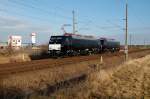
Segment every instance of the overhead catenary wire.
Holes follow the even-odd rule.
[[[17,5],[19,5],[25,8],[34,9],[35,11],[35,9],[41,12],[42,13],[49,14],[47,15],[52,15],[57,17],[62,18],[69,20],[72,20],[72,18],[67,16],[67,17],[63,15],[61,15],[56,12],[55,13],[50,11],[48,11],[44,9],[40,8],[35,5],[33,5],[33,1],[31,4],[31,1],[29,5],[29,3],[25,3],[22,1],[18,1],[12,0],[14,1],[10,0],[7,0],[7,1]],[[93,19],[92,21],[90,20],[88,20],[84,21],[79,19],[78,24],[82,23],[80,24],[86,24],[86,26],[88,22],[88,24],[92,23],[92,27],[95,28],[100,29],[105,31],[109,31],[109,29],[117,28],[121,30],[123,29],[118,25],[114,24],[110,21],[106,20],[106,23],[108,23],[114,26],[112,27],[105,26],[101,26],[97,25],[94,21],[93,23]],[[33,19],[33,16],[29,16],[32,17]],[[41,19],[42,21],[42,18]]]
[[[137,15],[136,11],[133,6],[130,6],[128,7],[130,11],[131,13],[132,11],[131,15],[136,19],[138,24],[142,25],[143,26],[128,28],[132,30],[132,33],[136,33],[137,29],[139,31],[147,30],[150,30],[150,27],[148,26],[147,26],[146,22],[144,22],[142,17],[140,15],[142,14],[138,15]],[[144,39],[144,46],[146,41],[147,41],[145,37],[141,36],[142,38],[141,39],[141,43]]]
[[[47,10],[40,8],[32,4],[29,4],[28,2],[28,4],[21,1],[18,2],[14,0],[13,1],[11,0],[6,0],[9,2],[13,3],[17,5],[20,5],[26,8],[34,9],[35,10],[36,9],[42,13],[45,13],[49,15],[53,15],[53,16],[66,19],[70,19],[71,21],[72,17],[65,16],[58,13]]]
[[[70,20],[73,19],[71,17],[67,17],[62,15],[60,16],[59,14],[51,12],[43,9],[39,8],[32,4],[32,5],[28,5],[29,8],[31,6],[32,8],[36,8],[42,11],[49,13],[49,12],[57,15],[57,16],[62,17],[67,19],[67,18],[70,19]],[[114,25],[115,28],[117,27],[117,28],[120,28],[122,30],[121,26],[119,26],[120,25],[114,24],[112,22],[108,20],[106,22],[111,24]],[[78,21],[78,23],[87,23],[87,21],[81,21],[81,20]],[[23,4],[25,6],[25,4],[24,3],[20,3]],[[100,28],[100,26],[95,26]],[[103,29],[104,30],[103,26],[101,29]],[[10,1],[10,0],[9,0]],[[57,7],[58,8],[58,7]],[[62,7],[61,7],[62,8]],[[62,9],[61,9],[62,10]],[[94,23],[94,22],[93,22]]]
[[[15,11],[10,12],[10,11],[6,9],[1,9],[0,7],[0,12],[8,14],[9,13],[10,14],[11,13],[16,14],[20,16],[28,18],[32,18],[32,20],[39,20],[37,21],[41,20],[39,21],[44,21],[44,23],[48,23],[49,25],[49,22],[46,22],[48,21],[43,18],[35,16],[27,15],[22,14]]]
[[[18,1],[12,0],[14,1],[11,0],[7,0],[10,2],[16,4],[18,4],[25,7],[33,9],[37,9],[41,11],[43,13],[45,13],[51,15],[49,14],[54,15],[57,17],[61,18],[70,19],[70,20],[73,18],[69,17],[66,16],[62,15],[61,15],[55,12],[48,11],[44,9],[38,7],[34,5],[37,1],[38,2],[37,0],[33,0],[34,2],[35,3],[31,2],[30,1],[30,5],[29,3],[26,4],[22,1],[16,2]],[[107,23],[109,23],[115,27],[113,28],[118,28],[121,30],[122,30],[121,26],[118,25],[113,23],[109,20],[106,20]],[[98,24],[96,27],[104,30],[109,29],[111,29],[108,27],[100,27]],[[78,22],[79,24],[82,23],[82,24],[86,23],[90,23],[91,22],[83,21],[79,20]],[[62,7],[56,7],[57,8],[61,9],[59,8],[61,8],[62,11]],[[113,27],[111,27],[112,29]]]

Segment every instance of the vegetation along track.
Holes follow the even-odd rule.
[[[104,58],[105,57],[116,56],[120,56],[124,55],[123,52],[118,52],[120,53],[111,53],[113,54],[107,53],[94,55],[88,56],[79,56],[66,58],[58,59],[49,59],[37,60],[29,62],[18,63],[14,63],[2,64],[0,66],[0,77],[6,76],[11,74],[15,74],[17,73],[30,71],[42,69],[49,68],[55,68],[59,66],[65,66],[63,65],[73,64],[78,62],[82,62],[91,60],[95,60],[99,58],[102,54]],[[150,49],[141,49],[137,50],[132,50],[128,52],[130,53],[134,53],[144,51],[150,50]]]

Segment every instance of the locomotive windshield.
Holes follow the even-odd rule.
[[[63,36],[51,36],[49,44],[61,44],[65,39],[65,37]]]

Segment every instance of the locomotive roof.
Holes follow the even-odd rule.
[[[115,41],[115,39],[108,38],[104,38],[102,37],[98,39],[103,40]]]
[[[83,39],[94,40],[97,39],[93,36],[87,35],[83,35],[70,33],[65,33],[64,36],[71,36],[72,38],[81,39]]]
[[[90,38],[94,38],[94,36],[88,35],[83,35],[70,33],[65,33],[64,36],[72,36],[85,37]]]

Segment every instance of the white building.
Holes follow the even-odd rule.
[[[22,45],[22,37],[20,36],[12,35],[14,36],[10,36],[8,40],[8,45],[13,48],[20,48]]]
[[[32,45],[36,44],[36,33],[31,33],[31,41]]]

